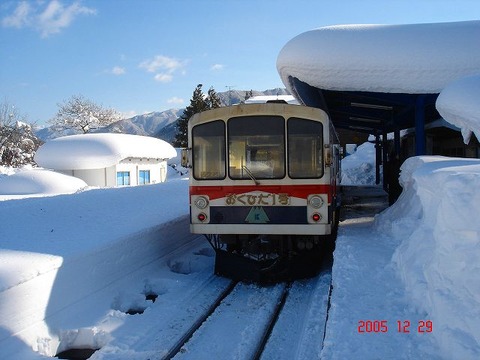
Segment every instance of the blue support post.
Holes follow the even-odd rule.
[[[400,135],[400,131],[399,129],[395,129],[394,132],[394,143],[395,155],[397,155],[399,159],[400,157],[401,148]]]
[[[383,128],[382,137],[382,153],[383,175],[383,186],[384,190],[388,191],[388,182],[389,176],[388,172],[389,168],[388,149],[388,141],[387,137],[388,135],[387,131]]]
[[[425,125],[425,95],[418,95],[416,99],[415,110],[415,150],[417,156],[426,154],[426,148]]]
[[[375,160],[376,168],[376,185],[380,184],[381,181],[380,176],[381,155],[381,145],[378,133],[376,133],[375,136],[375,150],[376,158],[375,156],[376,162]]]

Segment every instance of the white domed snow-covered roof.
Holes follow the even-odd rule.
[[[88,186],[83,180],[70,176],[43,169],[34,169],[32,170],[26,170],[17,172],[12,175],[6,176],[0,178],[0,195],[31,195],[54,194],[67,194],[76,192]]]
[[[285,85],[291,91],[289,78],[293,77],[314,87],[326,90],[383,92],[390,93],[438,93],[450,82],[464,76],[473,75],[480,72],[480,21],[466,21],[464,22],[395,25],[343,25],[323,27],[300,34],[288,42],[279,53],[277,60],[277,69]]]
[[[44,144],[38,149],[34,159],[38,165],[47,168],[58,170],[65,170],[96,169],[108,167],[117,164],[122,160],[130,157],[138,158],[168,159],[177,156],[175,148],[163,140],[151,137],[125,134],[99,133],[87,134],[66,136],[54,139]]]

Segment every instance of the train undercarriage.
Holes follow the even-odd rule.
[[[292,280],[311,277],[317,275],[326,262],[331,261],[335,242],[336,234],[318,236],[320,235],[247,235],[243,234],[229,235],[205,235],[211,245],[214,249],[216,254],[215,263],[215,274],[237,280],[267,283]]]

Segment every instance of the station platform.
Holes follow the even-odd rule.
[[[389,206],[389,201],[387,192],[380,186],[342,186],[341,190],[342,198],[342,206],[340,212],[340,220],[341,222],[352,219],[368,217],[373,217],[385,209]]]

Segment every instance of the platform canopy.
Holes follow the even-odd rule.
[[[278,55],[277,68],[283,82],[287,88],[302,104],[321,108],[327,111],[336,127],[377,134],[396,131],[408,128],[423,128],[425,124],[441,118],[434,105],[439,93],[452,82],[463,77],[480,74],[480,21],[401,25],[348,25],[323,27],[300,34],[288,42]]]

